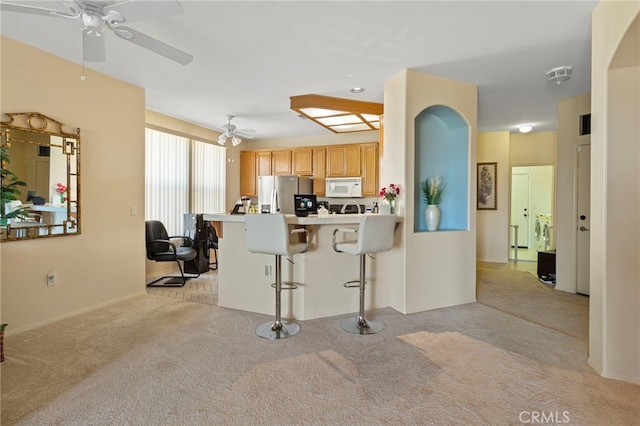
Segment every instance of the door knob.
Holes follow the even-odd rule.
[[[589,229],[583,226],[580,226],[579,229],[581,231],[588,231]]]

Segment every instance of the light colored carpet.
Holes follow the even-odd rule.
[[[341,332],[338,317],[301,322],[301,333],[283,341],[262,340],[255,335],[255,326],[267,320],[266,316],[154,295],[141,296],[27,332],[7,336],[5,343],[6,362],[2,363],[2,425],[363,425],[499,425],[531,423],[532,415],[554,416],[559,422],[576,425],[640,425],[640,386],[598,377],[586,363],[587,341],[478,303],[404,316],[389,308],[371,313],[386,325],[383,333],[364,337]]]

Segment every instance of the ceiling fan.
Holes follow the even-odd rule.
[[[254,136],[247,134],[255,132],[253,129],[248,129],[238,130],[235,125],[230,122],[234,116],[232,115],[226,115],[227,123],[219,128],[217,129],[222,132],[217,141],[220,145],[225,145],[227,139],[231,137],[232,143],[234,147],[240,144],[242,141],[241,137],[248,139],[253,139]]]
[[[58,10],[7,2],[0,2],[0,10],[8,12],[15,12],[56,17],[60,18],[80,20],[83,26],[83,60],[98,62],[105,61],[105,40],[103,34],[106,27],[118,37],[135,44],[183,65],[191,63],[193,56],[158,40],[123,25],[121,24],[142,20],[182,14],[184,10],[177,0],[152,1],[136,0],[129,0],[118,2],[111,0],[61,0],[68,12],[62,12]]]

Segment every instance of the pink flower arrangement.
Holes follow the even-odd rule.
[[[400,194],[400,187],[392,183],[387,187],[382,187],[379,193],[379,196],[390,202],[394,201],[399,194]]]
[[[67,187],[61,183],[57,183],[56,186],[56,191],[58,194],[62,194],[66,193],[67,189]]]

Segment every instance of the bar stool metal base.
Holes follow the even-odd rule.
[[[257,327],[256,332],[258,336],[266,339],[273,340],[284,339],[296,335],[300,330],[300,326],[295,323],[291,323],[281,322],[279,327],[277,327],[275,322],[269,321]]]
[[[353,317],[342,320],[340,324],[342,329],[347,332],[354,334],[367,335],[371,334],[375,334],[382,331],[383,327],[382,323],[376,320],[362,320],[357,317]]]

